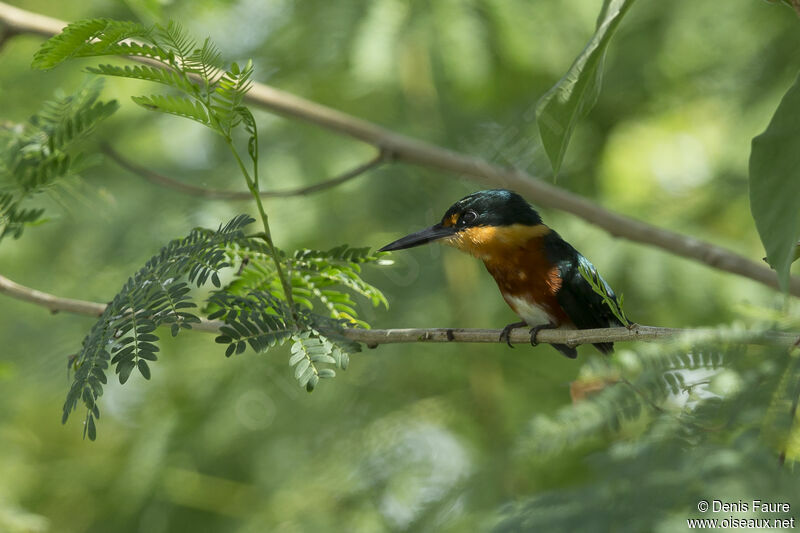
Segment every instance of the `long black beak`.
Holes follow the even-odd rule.
[[[379,251],[391,251],[409,248],[421,245],[436,240],[453,235],[456,231],[454,227],[446,227],[439,224],[435,225],[420,231],[406,236],[391,243],[381,248]]]

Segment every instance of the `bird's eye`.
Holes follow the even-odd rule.
[[[475,221],[477,217],[477,213],[471,210],[466,212],[461,216],[459,220],[459,224],[464,225],[471,223]]]

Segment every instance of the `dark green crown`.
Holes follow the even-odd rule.
[[[453,215],[457,215],[461,226],[506,226],[514,224],[537,225],[542,223],[541,218],[535,209],[517,193],[504,189],[492,189],[490,190],[478,191],[463,198],[454,204],[448,209],[443,218],[443,223],[452,219]],[[475,215],[466,215],[473,211]]]

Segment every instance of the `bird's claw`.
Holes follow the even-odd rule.
[[[539,344],[537,337],[540,330],[547,329],[552,329],[557,328],[555,324],[550,323],[548,324],[542,324],[534,327],[530,329],[531,336],[530,341],[531,345],[535,347]]]
[[[524,322],[519,322],[510,324],[504,327],[499,337],[499,342],[503,342],[504,338],[509,347],[514,348],[514,347],[511,343],[510,338],[510,334],[513,329],[520,327],[526,326],[528,324]]]

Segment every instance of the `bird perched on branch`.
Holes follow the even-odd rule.
[[[518,194],[504,188],[475,192],[458,201],[448,209],[440,223],[397,240],[383,247],[379,251],[391,251],[413,247],[438,240],[481,259],[496,282],[505,301],[524,321],[507,325],[499,337],[510,345],[510,333],[513,328],[531,326],[531,345],[537,345],[536,336],[541,329],[558,328],[586,329],[623,326],[603,298],[580,273],[580,267],[589,273],[606,294],[606,298],[618,304],[616,296],[589,261],[554,231],[544,224],[536,210]],[[576,348],[565,344],[552,344],[566,357],[576,358]],[[602,353],[613,352],[613,342],[594,344]]]

